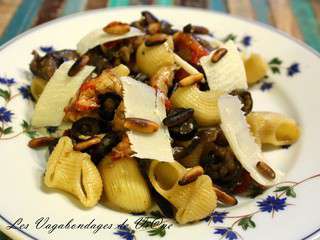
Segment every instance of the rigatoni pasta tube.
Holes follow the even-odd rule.
[[[181,87],[176,90],[172,95],[170,99],[172,103],[175,107],[191,108],[194,109],[194,116],[199,125],[204,126],[212,126],[219,123],[219,114],[217,106],[217,101],[219,97],[222,93],[215,91],[200,91],[196,85],[194,85],[187,87]]]
[[[256,138],[257,142],[263,144],[270,144],[276,146],[280,146],[292,144],[297,141],[300,135],[300,130],[298,124],[292,119],[288,117],[278,113],[270,112],[251,112],[247,117],[247,121],[253,134]]]
[[[186,170],[183,166],[176,162],[172,163],[155,161],[155,160],[151,163],[148,175],[151,183],[158,193],[168,200],[176,209],[175,218],[178,223],[183,224],[200,220],[209,215],[216,207],[217,201],[216,194],[212,186],[212,182],[209,176],[205,175],[200,176],[193,182],[184,185],[180,185],[178,183],[186,172]]]
[[[137,212],[135,213],[143,212],[147,210],[151,207],[152,202],[151,195],[146,182],[141,174],[136,159],[128,157],[113,161],[109,157],[105,157],[100,164],[99,168],[102,178],[104,187],[104,191],[107,201],[120,208],[128,212]]]
[[[102,190],[102,183],[100,175],[96,166],[92,163],[88,154],[75,151],[73,151],[73,147],[71,139],[68,137],[62,137],[52,153],[49,158],[45,175],[44,180],[45,185],[51,188],[56,188],[70,193],[78,198],[84,207],[92,207],[97,204],[101,196]]]

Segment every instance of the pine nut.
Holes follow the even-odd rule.
[[[28,144],[29,147],[32,148],[37,148],[47,146],[56,139],[53,137],[38,137],[40,138],[35,138],[30,140]]]
[[[276,176],[274,171],[267,163],[260,161],[256,164],[256,167],[259,172],[260,173],[266,178],[271,179],[275,179]]]
[[[200,166],[195,166],[186,172],[185,174],[178,183],[180,185],[185,185],[189,183],[193,182],[200,176],[204,174],[204,171],[202,167]]]
[[[146,119],[134,118],[126,118],[124,123],[124,127],[133,131],[144,133],[151,133],[155,132],[159,129],[160,125],[152,121]]]
[[[201,73],[196,74],[190,75],[186,77],[179,81],[179,85],[185,87],[185,86],[189,86],[195,83],[200,82],[203,78],[203,74]]]
[[[78,143],[74,146],[74,150],[79,151],[85,150],[86,149],[101,142],[101,138],[97,137],[96,137],[89,139],[89,140]]]
[[[217,63],[220,59],[224,57],[228,51],[226,48],[220,48],[216,50],[212,55],[211,59],[212,63]]]
[[[218,200],[224,204],[229,206],[233,206],[237,204],[238,202],[236,198],[234,196],[230,195],[227,193],[221,190],[220,188],[213,184],[213,187],[216,193]]]
[[[154,34],[147,37],[146,37],[145,41],[145,45],[148,47],[150,47],[162,44],[167,40],[167,35],[165,34],[157,33],[159,34]]]
[[[87,55],[82,55],[80,58],[79,57],[71,67],[68,72],[68,76],[72,77],[76,75],[77,73],[81,71],[82,68],[86,65],[87,65],[90,60],[89,56]]]
[[[116,21],[114,21],[110,23],[103,28],[103,31],[109,34],[118,35],[122,35],[130,31],[130,26],[129,24]]]

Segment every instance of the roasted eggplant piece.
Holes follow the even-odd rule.
[[[110,121],[113,120],[115,112],[119,105],[122,99],[119,95],[115,94],[116,93],[109,92],[98,97],[100,105],[99,109],[99,113],[102,119],[106,121]]]
[[[190,118],[185,122],[180,125],[169,128],[169,132],[171,137],[175,140],[185,141],[190,140],[194,137],[198,130],[198,125],[194,118]]]
[[[240,181],[243,169],[241,165],[236,158],[232,151],[229,147],[220,147],[214,143],[210,143],[205,146],[200,159],[200,165],[204,168],[205,174],[209,175],[214,183],[223,188],[227,192],[232,192]]]
[[[253,101],[250,92],[245,90],[232,90],[234,91],[230,92],[230,95],[237,96],[241,102],[242,102],[243,106],[241,109],[245,114],[246,115],[250,113],[252,109],[253,105]]]
[[[52,76],[54,73],[64,61],[77,59],[79,56],[77,52],[73,50],[70,50],[66,49],[64,50],[56,51],[48,53],[45,56],[41,57],[38,53],[37,51],[33,51],[32,53],[34,57],[30,64],[30,69],[32,73],[36,76],[41,78],[45,80],[49,80]]]
[[[165,119],[163,119],[163,124],[169,127],[172,127],[177,126],[182,124],[188,120],[193,117],[194,110],[190,108],[177,108],[175,109],[170,111]]]
[[[74,139],[78,140],[82,138],[82,136],[86,137],[89,136],[93,136],[101,133],[105,130],[103,125],[104,125],[103,121],[100,120],[95,118],[89,117],[85,117],[83,118],[82,118],[73,123],[70,134]]]
[[[92,148],[88,149],[88,153],[91,155],[91,159],[96,165],[102,160],[105,155],[109,153],[112,149],[114,147],[121,141],[121,138],[118,133],[112,131],[108,131],[102,139],[100,143],[96,145],[95,144]]]
[[[94,71],[95,73],[100,74],[103,70],[107,68],[111,68],[111,65],[105,56],[100,47],[101,46],[98,46],[88,51],[88,52],[85,54],[89,56],[90,60],[88,64],[96,67]]]

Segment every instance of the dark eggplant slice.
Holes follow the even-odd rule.
[[[189,119],[180,125],[169,128],[170,136],[175,140],[185,141],[190,140],[194,137],[197,132],[198,128],[198,125],[194,118],[191,118]]]
[[[193,117],[194,110],[190,108],[177,108],[170,111],[165,119],[163,119],[163,124],[169,127],[177,126],[182,124],[188,120]]]
[[[109,121],[113,120],[115,112],[119,105],[122,99],[119,95],[110,92],[99,96],[100,107],[99,108],[99,113],[102,119],[106,121]]]
[[[99,144],[95,145],[87,151],[91,156],[91,160],[97,165],[102,160],[105,155],[109,153],[112,149],[114,147],[121,141],[121,138],[118,133],[112,131],[108,131],[110,132],[107,132],[105,136],[104,136]]]
[[[95,135],[103,132],[103,122],[100,120],[95,118],[89,117],[85,117],[83,118],[82,118],[73,123],[71,130],[71,134],[72,138],[76,139],[80,139],[82,135],[83,136],[93,136]]]
[[[73,50],[66,49],[64,50],[56,51],[48,53],[44,56],[42,57],[35,51],[32,52],[32,53],[34,57],[30,64],[30,69],[33,74],[45,80],[49,80],[52,76],[56,70],[64,61],[73,60],[77,59],[79,56],[77,52]]]
[[[242,174],[243,168],[234,155],[232,151],[229,147],[220,147],[213,143],[208,143],[205,147],[201,155],[200,164],[203,168],[205,172],[212,180],[216,184],[221,187],[228,192],[232,192],[232,191],[237,185],[240,180]]]
[[[111,65],[105,56],[100,47],[101,46],[98,46],[94,48],[88,51],[88,52],[85,54],[89,56],[90,60],[88,64],[96,67],[94,71],[95,73],[100,74],[104,69],[111,68]]]
[[[241,109],[245,114],[246,115],[250,113],[252,109],[253,105],[253,101],[250,92],[245,90],[232,90],[234,91],[230,92],[230,95],[237,96],[238,96],[239,100],[242,102],[243,106]]]

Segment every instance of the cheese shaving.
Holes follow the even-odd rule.
[[[167,127],[162,124],[162,120],[166,117],[166,111],[164,101],[164,95],[157,92],[151,87],[130,77],[120,77],[123,87],[123,98],[125,109],[125,117],[128,118],[130,117],[146,119],[157,123],[161,126],[155,133],[147,134],[130,131],[128,131],[128,137],[131,144],[131,149],[135,152],[134,156],[143,159],[151,159],[168,162],[174,162],[169,133]]]
[[[103,29],[97,29],[89,33],[80,40],[77,45],[77,50],[80,55],[84,54],[85,53],[89,50],[97,46],[105,43],[123,39],[144,35],[145,33],[134,27],[130,27],[130,31],[126,34],[118,35],[109,34],[103,31]]]
[[[219,47],[227,49],[227,53],[216,63],[212,63],[211,60],[212,55],[214,54],[216,50],[212,52],[207,56],[202,57],[200,60],[201,66],[203,67],[210,90],[219,91],[227,93],[233,90],[238,89],[246,89],[248,88],[245,69],[243,63],[242,58],[234,42],[231,40]]]
[[[31,124],[35,127],[56,126],[60,125],[63,119],[65,114],[64,109],[68,104],[71,98],[74,97],[80,87],[94,69],[96,67],[90,66],[86,66],[73,77],[68,77],[68,72],[71,67],[74,63],[74,61],[69,61],[63,63],[55,72],[48,82],[35,107],[35,110],[33,114]]]
[[[236,96],[225,95],[219,98],[218,103],[221,121],[221,128],[231,147],[235,155],[244,168],[249,172],[252,178],[260,184],[266,186],[271,186],[277,183],[283,177],[283,173],[272,166],[268,163],[275,172],[276,178],[272,180],[266,178],[260,174],[255,165],[260,161],[264,162],[265,160],[260,147],[256,142],[250,131],[244,115],[241,109],[242,105],[240,101]]]

